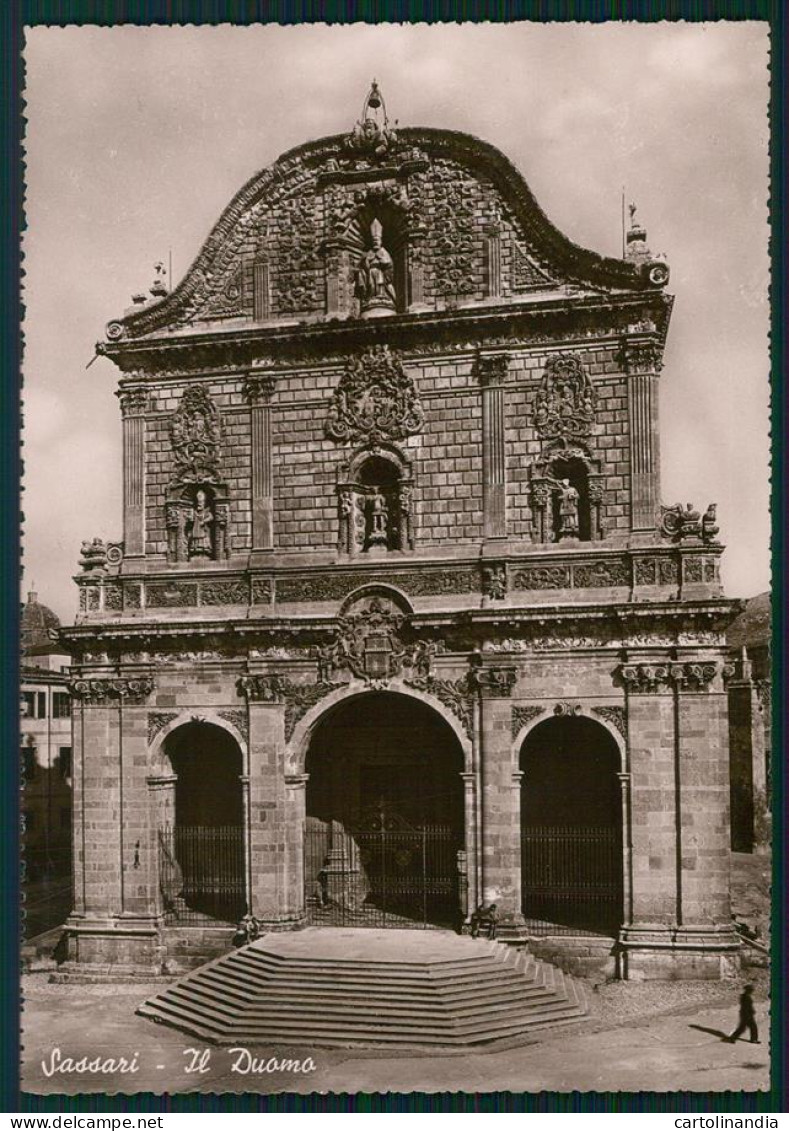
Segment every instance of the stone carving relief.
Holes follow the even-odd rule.
[[[326,683],[337,671],[344,671],[369,683],[384,683],[389,679],[406,671],[413,677],[432,677],[432,662],[440,647],[432,641],[421,640],[408,644],[403,643],[402,636],[407,617],[402,608],[390,598],[378,594],[359,597],[339,619],[338,629],[332,641],[317,649],[320,679]]]
[[[487,698],[504,698],[510,696],[517,680],[517,670],[513,667],[498,667],[476,666],[471,669],[468,678],[469,686]]]
[[[398,142],[396,131],[389,126],[383,95],[374,80],[372,86],[366,97],[361,118],[357,122],[353,130],[344,140],[344,149],[354,154],[361,154],[378,161],[384,160],[397,148]]]
[[[248,744],[249,736],[248,711],[239,709],[218,710],[217,715],[232,725]]]
[[[536,432],[542,440],[560,439],[579,439],[591,433],[595,418],[596,394],[585,367],[578,355],[571,353],[560,353],[550,358],[546,366],[541,384],[535,396],[532,415],[532,421]]]
[[[703,516],[688,502],[683,509],[681,503],[671,506],[661,505],[661,519],[659,525],[659,530],[662,536],[678,543],[691,542],[701,542],[705,544],[714,544],[719,530],[716,517],[718,504],[710,504]]]
[[[399,355],[385,346],[376,346],[350,359],[333,396],[325,429],[328,437],[340,443],[363,441],[369,443],[383,440],[398,441],[421,431],[424,425],[424,413],[418,397],[413,379],[406,374]]]
[[[396,586],[412,596],[427,596],[447,594],[465,594],[477,592],[479,579],[476,567],[459,567],[455,569],[371,574],[364,572],[351,572],[332,575],[328,574],[299,578],[284,578],[277,581],[277,600],[283,602],[328,601],[342,599],[361,585],[378,583]]]
[[[568,566],[534,567],[516,572],[514,580],[514,588],[524,590],[536,590],[569,588],[571,584],[570,570]]]
[[[472,738],[473,724],[473,700],[468,675],[455,680],[447,679],[439,679],[432,676],[415,673],[403,680],[406,685],[434,696],[457,718],[468,737]]]
[[[397,308],[397,297],[394,280],[394,263],[391,256],[383,244],[383,228],[380,220],[374,219],[370,231],[371,246],[361,257],[355,270],[355,294],[359,301],[360,313],[362,317],[372,317],[380,314],[393,313]]]
[[[515,739],[523,727],[527,725],[535,718],[545,713],[545,707],[538,705],[520,705],[512,707],[511,724],[511,731],[513,739]]]
[[[239,691],[250,701],[285,705],[284,729],[286,741],[290,741],[298,721],[314,706],[332,692],[344,686],[343,684],[322,682],[307,684],[301,684],[291,681],[288,677],[277,674],[241,676],[238,682]]]
[[[154,689],[154,682],[152,678],[145,676],[134,678],[102,679],[88,679],[78,678],[70,680],[68,684],[71,695],[82,700],[86,704],[100,705],[119,700],[129,703],[143,702]]]
[[[584,712],[581,703],[573,703],[565,701],[560,701],[555,704],[553,708],[553,715],[557,717],[564,717],[579,716]]]
[[[573,587],[578,588],[602,588],[610,586],[623,586],[630,585],[630,570],[626,560],[616,559],[614,560],[583,564],[573,565]]]
[[[627,740],[627,714],[625,706],[611,705],[613,706],[601,706],[592,708],[592,712],[602,718],[612,726],[619,732],[623,739]]]
[[[482,567],[482,594],[492,600],[504,600],[507,595],[507,576],[506,565],[502,563],[492,563]]]
[[[433,164],[433,228],[430,239],[433,281],[436,292],[448,300],[456,299],[473,293],[475,285],[474,274],[474,223],[475,185],[466,171],[453,163],[437,159]]]
[[[178,716],[178,712],[149,712],[147,718],[147,741],[149,746],[151,745],[158,734],[171,722],[175,720]]]
[[[223,434],[221,416],[219,410],[203,385],[193,385],[186,388],[179,407],[170,419],[169,430],[175,465],[174,482],[180,484],[201,484],[214,482],[218,480]]]
[[[282,217],[277,239],[276,272],[274,280],[274,299],[277,313],[290,315],[315,309],[319,304],[318,288],[321,264],[318,255],[318,242],[315,224],[315,195],[305,191],[281,203]]]
[[[714,662],[667,662],[660,664],[625,664],[620,667],[619,673],[624,684],[632,692],[653,692],[672,685],[682,689],[698,690],[709,685],[716,675],[719,666]]]

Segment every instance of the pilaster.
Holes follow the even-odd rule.
[[[145,475],[145,413],[148,401],[146,390],[139,389],[122,389],[116,394],[120,397],[123,425],[122,445],[123,449],[123,528],[124,554],[126,558],[145,555],[144,479]]]
[[[271,431],[271,401],[275,387],[275,378],[269,374],[247,376],[245,392],[250,405],[251,431],[252,538],[254,551],[270,551],[273,547],[273,465]]]
[[[508,364],[507,358],[504,354],[492,355],[480,355],[477,362],[477,374],[481,385],[482,407],[483,523],[485,539],[506,538],[506,473],[504,416],[505,410],[505,382]]]
[[[660,503],[659,490],[659,478],[658,379],[661,366],[660,349],[656,342],[627,343],[624,349],[624,359],[627,376],[628,400],[628,413],[630,432],[631,515],[631,530],[636,531],[654,531],[658,519]]]

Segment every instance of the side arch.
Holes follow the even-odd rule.
[[[542,712],[524,723],[514,734],[511,749],[512,767],[514,773],[519,770],[521,750],[528,735],[539,725],[553,718],[562,717],[548,701],[542,704],[534,704],[544,708]],[[627,772],[628,762],[626,740],[619,730],[605,718],[593,713],[593,708],[588,709],[582,706],[576,717],[588,718],[602,726],[611,736],[616,744],[620,759],[618,772],[623,773]]]
[[[165,743],[168,736],[181,727],[193,723],[206,723],[217,727],[227,732],[239,746],[244,766],[248,766],[248,742],[242,731],[219,710],[201,708],[199,712],[190,709],[179,712],[159,729],[149,745],[150,766],[153,771],[169,772],[169,759],[165,749]]]

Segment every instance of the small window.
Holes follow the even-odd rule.
[[[53,718],[66,718],[71,716],[71,698],[69,694],[65,692],[53,692]]]
[[[37,711],[36,718],[47,718],[46,692],[37,692]]]
[[[35,693],[30,691],[22,691],[20,698],[20,704],[21,716],[24,718],[35,718],[35,714],[36,704]]]

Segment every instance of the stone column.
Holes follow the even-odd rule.
[[[630,434],[631,492],[631,530],[636,531],[655,531],[660,506],[658,404],[659,383],[658,378],[661,366],[660,350],[656,342],[626,343],[624,353],[628,393],[628,413]]]
[[[626,689],[631,780],[630,789],[630,838],[632,857],[632,887],[631,896],[632,926],[664,932],[677,925],[679,910],[677,883],[677,801],[675,771],[675,727],[673,693],[669,678],[669,660],[662,662],[625,664],[621,670]]]
[[[309,774],[291,774],[285,776],[285,824],[284,829],[285,853],[280,920],[296,926],[305,920],[304,840],[306,813],[306,790]]]
[[[730,830],[729,821],[729,773],[726,696],[717,685],[717,665],[711,661],[689,661],[672,665],[672,677],[675,683],[677,700],[677,774],[678,806],[681,840],[679,847],[680,885],[680,907],[678,921],[682,927],[692,929],[713,923],[731,928],[729,895]]]
[[[496,668],[478,666],[470,672],[470,680],[479,697],[481,746],[480,753],[481,783],[481,901],[496,903],[505,930],[521,923],[521,869],[519,777],[515,778],[512,763],[511,711],[510,696],[516,680],[516,669],[511,667]]]
[[[123,533],[125,558],[140,556],[145,554],[144,503],[145,475],[145,423],[144,416],[147,406],[147,394],[144,389],[121,389],[118,394],[120,399],[123,423]]]
[[[161,773],[147,778],[150,812],[148,846],[148,865],[145,876],[150,892],[149,910],[155,914],[161,914],[166,910],[163,897],[166,893],[169,898],[177,898],[178,893],[175,889],[179,882],[178,871],[170,861],[165,867],[162,854],[172,846],[161,842],[166,830],[172,831],[175,823],[175,793],[178,775],[171,773]],[[171,890],[165,893],[161,890],[165,886],[169,886]],[[166,866],[166,876],[161,875]]]
[[[251,913],[264,925],[276,926],[282,918],[282,878],[285,873],[287,820],[284,774],[284,709],[278,702],[256,700],[254,686],[250,692],[249,711],[249,842],[251,885],[249,896]]]
[[[251,407],[251,469],[253,554],[258,551],[270,551],[273,547],[273,466],[271,432],[271,400],[275,387],[275,379],[271,374],[248,375],[245,386],[245,392]]]
[[[460,774],[464,784],[465,849],[466,857],[466,880],[467,884],[466,899],[466,906],[461,908],[466,920],[479,903],[477,880],[477,818],[476,775],[473,771]]]
[[[626,928],[632,922],[632,840],[630,806],[630,797],[631,777],[630,773],[622,772],[616,774],[620,784],[621,794],[623,868],[623,924]]]
[[[506,354],[480,355],[477,364],[477,373],[482,391],[482,451],[483,473],[483,517],[484,535],[486,539],[506,538],[506,466],[504,421],[505,411],[505,384],[508,362]]]

